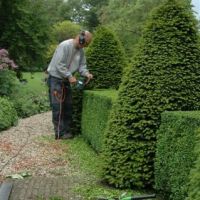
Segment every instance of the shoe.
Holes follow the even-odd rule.
[[[63,135],[59,138],[62,139],[72,139],[74,136],[70,133],[68,133]]]

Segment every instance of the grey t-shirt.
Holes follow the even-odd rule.
[[[49,65],[47,70],[50,75],[59,78],[67,78],[71,77],[74,72],[79,71],[79,72],[83,77],[88,71],[86,65],[86,60],[83,49],[77,49],[74,44],[73,41],[73,39],[69,39],[64,41],[59,44],[55,51],[51,61]]]

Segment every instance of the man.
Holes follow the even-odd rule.
[[[73,137],[73,134],[71,133],[72,111],[72,96],[71,85],[76,84],[77,80],[73,74],[77,71],[83,76],[88,78],[88,80],[92,79],[93,75],[89,72],[86,66],[86,61],[83,49],[84,47],[88,46],[92,39],[92,34],[88,31],[82,31],[76,38],[72,39],[66,40],[60,43],[55,51],[51,61],[48,67],[47,71],[49,75],[48,81],[49,89],[50,104],[52,109],[52,120],[54,127],[55,135],[55,139],[69,139]]]

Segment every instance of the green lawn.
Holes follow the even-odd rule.
[[[103,164],[100,155],[96,154],[93,150],[84,140],[81,136],[77,137],[72,140],[63,141],[69,148],[68,156],[70,157],[70,163],[72,166],[72,168],[76,170],[78,175],[83,179],[85,179],[84,184],[80,183],[79,186],[74,189],[74,192],[78,193],[82,196],[87,200],[93,200],[98,198],[96,197],[103,197],[110,198],[110,200],[114,197],[119,197],[123,195],[126,197],[131,195],[135,196],[133,195],[139,196],[145,194],[149,194],[153,193],[151,191],[131,190],[122,190],[114,188],[103,183],[102,184],[101,177],[101,169]],[[154,199],[158,200],[158,198]]]
[[[24,83],[24,87],[22,87],[26,90],[31,90],[33,92],[38,94],[43,93],[47,91],[47,87],[45,83],[45,79],[46,75],[44,72],[38,72],[32,73],[27,72],[23,73],[23,79],[26,79],[27,81],[27,83]]]

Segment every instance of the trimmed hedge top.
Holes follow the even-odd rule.
[[[93,94],[99,96],[106,97],[104,98],[109,98],[113,100],[115,100],[117,97],[117,90],[113,90],[109,89],[105,90],[106,89],[98,89],[100,90],[84,91],[87,92],[89,94]]]

